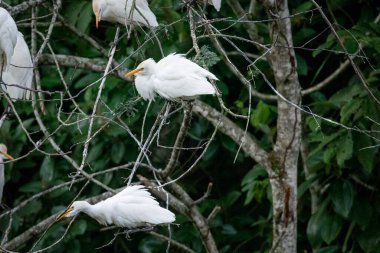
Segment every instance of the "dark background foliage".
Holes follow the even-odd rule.
[[[303,113],[303,139],[305,156],[300,156],[298,196],[298,242],[299,252],[331,253],[336,252],[380,252],[379,159],[378,142],[380,126],[379,106],[369,95],[349,65],[340,75],[325,87],[302,97],[305,108],[323,117],[331,119],[353,129],[349,130],[307,114]],[[268,176],[263,167],[255,162],[242,151],[237,154],[239,146],[222,133],[218,133],[200,163],[179,182],[194,199],[203,196],[209,182],[214,183],[211,195],[200,204],[200,209],[206,217],[216,205],[223,207],[210,225],[220,252],[268,252],[272,241],[272,221],[271,194]],[[15,157],[28,154],[24,159],[6,165],[6,183],[3,202],[10,208],[31,196],[56,185],[69,181],[74,168],[60,156],[48,156],[36,151],[27,154],[34,149],[12,114],[0,129],[0,140],[8,145],[9,151]],[[301,86],[305,90],[324,80],[335,71],[346,58],[331,31],[310,1],[290,1],[292,29]],[[380,26],[374,22],[379,14],[380,6],[377,1],[322,1],[323,10],[332,20],[348,52],[355,55],[355,62],[360,66],[373,94],[380,98],[378,81],[380,44]],[[134,161],[140,149],[120,124],[112,123],[91,141],[86,170],[91,173]],[[118,114],[136,136],[140,136],[143,117],[148,103],[141,100],[136,102],[137,93],[132,83],[110,75],[107,81],[97,113],[107,118],[113,117],[105,105]],[[186,8],[182,1],[166,0],[152,0],[150,5],[160,24],[158,36],[165,55],[172,52],[185,53],[192,48]],[[198,34],[202,50],[201,59],[220,80],[217,84],[222,93],[225,104],[236,112],[247,114],[249,94],[230,71],[200,28]],[[66,207],[81,189],[84,181],[70,187],[64,187],[34,200],[14,214],[10,238],[16,236],[45,218]],[[81,161],[83,145],[87,133],[88,121],[62,127],[56,116],[60,108],[59,94],[46,97],[46,113],[41,117],[50,131],[55,131],[54,138],[61,148],[77,161]],[[73,224],[65,238],[49,252],[92,252],[112,239],[114,231],[99,231],[101,226],[85,215],[80,215]],[[96,29],[90,0],[63,1],[60,12],[66,21],[107,49],[113,40],[116,28],[114,24],[104,22]],[[213,24],[224,34],[234,36],[231,40],[273,82],[273,75],[265,58],[255,59],[261,54],[252,43],[238,39],[247,37],[247,32],[227,3],[223,2],[219,13],[207,5],[204,10],[208,18],[225,18]],[[156,40],[147,40],[148,35],[140,29],[136,29],[129,40],[125,37],[120,40],[115,57],[123,68],[131,69],[142,60],[151,57],[158,61],[161,56]],[[271,147],[276,137],[276,102],[253,98],[252,111],[248,132],[253,135],[264,149]],[[75,99],[84,112],[91,114],[99,85],[86,87],[100,78],[103,74],[78,68],[61,67],[61,71],[72,93],[80,95]],[[106,57],[64,26],[56,26],[50,41],[54,53],[84,57],[106,62]],[[141,233],[132,236],[132,241],[121,237],[101,252],[165,252],[166,243],[149,234]],[[171,226],[172,238],[190,247],[196,252],[205,252],[197,231],[185,216],[177,215],[178,226]],[[261,92],[274,94],[258,73],[246,68],[250,64],[227,40],[221,40],[234,63],[254,83],[253,87]],[[193,114],[184,147],[194,147],[206,142],[215,128],[205,119]],[[24,125],[36,141],[43,137],[28,101],[15,103]],[[42,89],[52,91],[64,89],[55,65],[39,66]],[[172,146],[181,123],[183,112],[178,112],[160,134],[160,145]],[[123,186],[130,170],[120,170],[97,177],[101,182],[115,189]],[[68,222],[52,224],[36,248],[46,247],[61,237]],[[258,1],[252,20],[257,21],[258,34],[269,44],[266,14]],[[158,168],[164,167],[172,150],[153,145],[150,151],[153,164]],[[200,154],[200,150],[188,150],[180,156],[177,176],[191,165]],[[31,30],[28,26],[30,14],[30,9],[14,17],[30,46]],[[148,131],[165,101],[158,98],[149,110],[145,130]],[[105,191],[94,184],[89,184],[81,194],[81,198],[94,196]],[[74,109],[73,104],[68,101],[63,103],[61,115],[65,120]],[[50,8],[40,7],[38,15],[42,18],[38,22],[49,22]],[[219,110],[220,106],[214,96],[201,99]],[[310,189],[313,185],[317,189],[315,210],[313,210]],[[5,230],[9,218],[1,218],[0,223],[1,231]],[[47,141],[41,148],[46,152],[55,154]],[[142,168],[137,172],[152,178],[150,170]],[[95,129],[101,127],[104,121],[100,117],[95,122]],[[40,235],[20,249],[29,249]],[[247,12],[250,1],[239,1]],[[242,127],[246,127],[244,120],[233,120]],[[4,1],[13,6],[23,1]],[[45,33],[47,28],[41,24],[38,29]],[[164,226],[156,231],[168,234]],[[194,52],[189,52],[188,58],[194,57]],[[363,129],[371,132],[360,132],[354,130]],[[2,109],[7,103],[2,99]],[[306,165],[309,173],[305,174]]]

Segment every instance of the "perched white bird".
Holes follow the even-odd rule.
[[[3,86],[3,89],[6,90],[10,97],[14,100],[26,98],[26,99],[30,99],[30,90],[21,88],[16,86],[11,85],[16,85],[31,89],[33,77],[33,64],[30,52],[28,46],[25,41],[22,33],[18,32],[16,45],[14,49],[14,53],[11,59],[11,64],[7,70],[3,72],[3,80],[5,84],[10,86]]]
[[[112,22],[116,22],[124,25],[132,23],[136,23],[144,25],[148,27],[154,27],[159,26],[157,22],[156,17],[149,7],[147,0],[93,0],[92,3],[94,13],[96,17],[96,26],[98,29],[98,23],[102,20]],[[133,1],[136,4],[133,8]]]
[[[221,7],[221,0],[208,0],[208,3],[213,5],[215,9],[219,12]]]
[[[126,188],[117,194],[109,198],[94,205],[92,205],[85,201],[76,201],[63,213],[57,217],[57,220],[74,216],[81,212],[85,213],[103,225],[114,225],[125,228],[134,228],[149,225],[154,225],[171,223],[175,221],[175,215],[170,211],[159,206],[159,204],[143,185],[134,185]]]
[[[0,73],[2,69],[3,70],[7,70],[11,62],[11,57],[12,57],[17,40],[17,34],[18,30],[14,20],[13,19],[10,15],[5,9],[0,7]]]
[[[5,159],[14,160],[14,158],[7,153],[7,148],[4,144],[0,144],[0,204],[2,200],[2,199],[4,184],[5,184],[4,173],[4,166],[3,162]]]
[[[212,84],[207,79],[218,80],[215,75],[204,69],[195,63],[185,58],[184,55],[178,54],[171,54],[162,59],[157,63],[152,59],[148,59],[140,63],[135,70],[128,72],[126,76],[136,75],[135,85],[138,92],[145,100],[153,100],[157,94],[166,99],[171,100],[178,98],[190,98],[198,95],[215,94],[216,91]]]

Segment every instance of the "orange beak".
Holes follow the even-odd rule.
[[[10,160],[15,160],[15,158],[14,158],[10,155],[1,151],[0,152],[0,153]]]
[[[64,212],[57,217],[56,220],[57,221],[64,219],[67,215],[69,213],[74,209],[71,207],[69,208]]]
[[[96,27],[98,30],[99,22],[99,14],[96,14]]]
[[[126,74],[125,77],[128,77],[133,75],[139,72],[145,68],[138,68],[136,69],[131,71]]]

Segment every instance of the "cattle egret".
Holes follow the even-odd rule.
[[[3,74],[3,82],[8,85],[2,88],[7,91],[11,99],[15,100],[24,98],[29,99],[30,97],[30,89],[32,85],[33,75],[33,64],[30,52],[22,34],[23,33],[18,32],[16,45],[14,49],[14,53],[11,59],[11,64],[7,70]],[[13,86],[14,85],[22,86],[21,87]],[[20,88],[25,87],[26,89]]]
[[[96,17],[96,28],[98,28],[98,25],[101,20],[112,22],[116,22],[124,25],[132,23],[136,23],[144,25],[148,27],[154,27],[159,26],[157,22],[156,17],[149,7],[147,0],[92,0],[93,11]]]
[[[128,72],[126,76],[136,75],[135,85],[138,92],[145,100],[154,100],[156,94],[169,100],[174,100],[177,98],[190,98],[198,95],[215,94],[216,91],[212,84],[207,79],[218,80],[215,75],[204,69],[195,63],[185,58],[184,55],[178,54],[170,54],[170,55],[162,59],[157,63],[152,59],[148,59],[140,63],[135,70]]]
[[[143,185],[129,186],[117,194],[109,198],[94,205],[92,205],[85,201],[76,201],[63,213],[57,217],[57,220],[74,216],[81,212],[85,213],[103,225],[116,225],[116,226],[129,229],[149,225],[154,225],[171,223],[175,221],[175,215],[170,211],[159,206],[159,204],[151,194],[147,190]]]
[[[10,15],[5,9],[0,7],[0,74],[1,72],[2,71],[7,70],[10,65],[11,61],[11,58],[14,52],[14,48],[16,44],[17,40],[17,31],[18,33],[17,27],[13,19]]]
[[[0,202],[1,204],[2,198],[4,185],[5,181],[4,176],[4,166],[3,162],[5,159],[14,160],[14,158],[7,153],[7,148],[4,144],[0,144]]]
[[[221,7],[221,0],[208,0],[208,3],[213,5],[215,9],[219,12]]]

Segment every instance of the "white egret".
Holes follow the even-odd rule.
[[[7,70],[10,65],[11,61],[11,58],[14,52],[14,48],[16,44],[17,40],[17,34],[18,30],[16,25],[13,19],[10,15],[5,9],[0,7],[0,74],[1,72],[2,71]]]
[[[30,99],[30,89],[32,85],[33,73],[33,64],[30,52],[28,46],[25,41],[22,33],[18,32],[17,38],[17,42],[14,49],[14,53],[11,59],[11,64],[7,70],[3,72],[3,82],[8,85],[3,87],[3,89],[6,90],[10,97],[14,100],[26,98],[26,99]],[[22,86],[21,87],[13,86],[14,85]],[[25,87],[26,89],[20,88]]]
[[[204,69],[195,63],[185,58],[184,55],[178,54],[171,54],[162,59],[157,63],[152,59],[148,59],[140,63],[135,70],[128,72],[126,76],[136,75],[135,85],[138,92],[145,100],[153,100],[157,94],[169,100],[173,100],[177,98],[190,98],[198,95],[215,94],[216,91],[212,84],[207,79],[218,80],[216,76],[210,72]]]
[[[148,27],[154,27],[159,26],[157,22],[156,17],[149,7],[147,0],[93,0],[92,3],[94,13],[96,17],[96,26],[98,29],[98,25],[101,20],[112,22],[116,22],[124,25],[132,23],[136,23],[144,25]]]
[[[7,153],[7,148],[4,144],[0,144],[0,204],[2,200],[2,199],[4,184],[5,184],[4,173],[4,166],[3,162],[5,159],[14,160],[14,158]]]
[[[221,0],[208,0],[208,3],[213,5],[215,9],[219,12],[221,7]]]
[[[76,201],[63,213],[57,217],[57,220],[74,216],[81,212],[85,213],[103,225],[116,225],[116,226],[129,229],[149,225],[167,224],[175,221],[175,215],[170,211],[159,206],[159,204],[143,185],[134,185],[126,188],[117,194],[109,198],[94,205],[92,205],[85,201]]]

